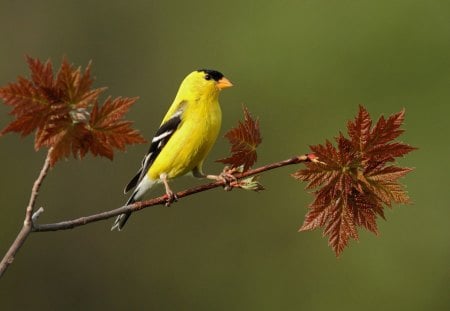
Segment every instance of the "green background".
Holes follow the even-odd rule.
[[[380,237],[361,231],[360,242],[352,241],[341,257],[337,260],[319,231],[297,233],[312,197],[289,175],[296,167],[283,168],[266,174],[261,179],[268,190],[258,194],[244,191],[225,192],[218,189],[184,199],[170,208],[150,208],[134,215],[122,233],[109,232],[112,219],[67,231],[33,234],[29,239],[0,283],[0,309],[8,310],[262,310],[450,310],[449,150],[450,76],[450,4],[449,0],[347,1],[304,0],[300,1],[40,1],[12,1],[0,0],[0,86],[29,73],[23,55],[53,60],[58,66],[64,54],[75,64],[84,66],[92,59],[96,86],[109,86],[107,94],[114,96],[140,96],[128,115],[147,139],[151,138],[184,76],[192,70],[205,67],[221,70],[236,86],[222,93],[223,133],[241,119],[243,102],[260,119],[263,138],[259,151],[259,165],[307,152],[309,144],[321,143],[345,130],[345,123],[355,115],[359,104],[364,104],[374,118],[406,109],[405,135],[400,139],[420,148],[399,163],[416,169],[403,180],[413,200],[413,205],[395,207],[385,213],[389,221],[379,221]],[[114,161],[90,157],[82,161],[71,159],[58,163],[45,181],[37,203],[46,209],[39,222],[54,222],[116,208],[127,199],[121,191],[139,165],[147,146],[138,145],[116,155]],[[31,137],[23,139],[14,134],[0,138],[0,250],[3,255],[21,226],[31,187],[43,162],[45,151],[35,153]],[[220,137],[205,165],[206,172],[217,173],[223,168],[213,160],[228,154],[228,142]],[[184,177],[172,185],[179,190],[202,182]],[[11,119],[6,106],[0,105],[0,126],[4,127]],[[161,194],[163,189],[159,186],[152,194]]]

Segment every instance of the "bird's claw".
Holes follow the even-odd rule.
[[[166,207],[168,207],[173,203],[178,201],[178,197],[175,193],[171,192],[167,192],[169,193],[166,193],[167,198],[165,204]]]
[[[234,171],[235,170],[225,169],[218,177],[220,180],[224,182],[224,190],[227,191],[231,191],[232,189],[233,188],[231,184],[233,183],[237,183],[238,179],[233,175]]]

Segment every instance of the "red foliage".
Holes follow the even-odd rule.
[[[226,158],[217,160],[219,162],[230,165],[233,168],[238,168],[243,165],[243,171],[247,170],[256,162],[257,158],[256,148],[260,144],[262,140],[259,127],[259,121],[252,118],[247,108],[243,106],[244,114],[244,122],[239,121],[237,127],[233,128],[226,133],[225,136],[229,141],[231,145],[231,156]]]
[[[103,156],[113,159],[113,148],[124,150],[126,144],[144,143],[145,141],[139,133],[131,128],[131,122],[122,119],[124,115],[137,98],[108,98],[103,105],[99,108],[98,97],[106,88],[92,89],[93,80],[90,72],[91,64],[88,64],[83,73],[80,67],[76,68],[64,58],[55,78],[51,62],[48,60],[44,63],[30,57],[26,57],[31,73],[31,79],[19,77],[17,81],[0,88],[0,96],[6,105],[12,106],[11,114],[16,118],[0,132],[0,136],[10,132],[16,132],[24,136],[36,131],[35,140],[35,149],[37,150],[43,147],[53,148],[51,154],[51,165],[55,164],[61,158],[68,157],[71,153],[76,157],[82,158],[89,151],[96,156]]]
[[[383,210],[385,206],[389,207],[394,203],[409,203],[409,198],[404,188],[397,180],[412,170],[411,168],[402,168],[389,163],[395,161],[395,158],[403,156],[416,149],[406,144],[393,141],[404,131],[400,128],[404,120],[404,110],[391,116],[387,120],[382,116],[372,128],[372,121],[369,114],[364,107],[360,106],[358,115],[354,121],[349,121],[347,126],[349,138],[345,138],[342,133],[335,139],[337,146],[328,141],[323,145],[311,146],[311,150],[322,162],[310,162],[306,163],[307,168],[298,171],[293,174],[294,178],[308,182],[307,189],[319,188],[314,191],[315,199],[309,206],[309,210],[300,231],[311,230],[320,227],[324,227],[324,235],[328,236],[330,245],[338,257],[347,245],[350,238],[358,239],[357,227],[362,227],[378,235],[376,220],[378,215],[384,218]]]

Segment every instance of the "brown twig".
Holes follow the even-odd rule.
[[[42,183],[46,176],[50,167],[50,156],[52,151],[51,147],[48,152],[43,166],[38,177],[34,183],[32,189],[28,206],[26,208],[25,218],[23,226],[16,238],[3,258],[0,263],[0,277],[2,276],[8,267],[13,261],[17,253],[22,246],[29,235],[33,230],[33,218],[37,218],[43,211],[42,208],[37,211],[35,216],[33,213],[35,204],[38,194],[40,188]]]
[[[44,224],[35,224],[33,227],[33,231],[38,232],[63,230],[70,229],[88,224],[89,223],[105,220],[126,212],[135,212],[147,207],[158,205],[165,205],[167,198],[165,195],[159,197],[144,201],[139,202],[101,213],[56,223]],[[237,179],[241,179],[247,177],[259,174],[259,173],[278,168],[283,166],[301,163],[311,161],[307,154],[282,161],[269,164],[261,167],[236,174]],[[223,181],[215,181],[217,182],[210,183],[187,189],[176,194],[179,199],[188,196],[215,188],[224,186],[225,182]],[[238,187],[237,182],[232,182],[231,186]]]
[[[27,207],[27,211],[23,227],[19,234],[0,264],[0,277],[12,262],[15,255],[31,232],[37,232],[54,231],[71,229],[94,222],[105,220],[126,212],[135,212],[147,207],[158,205],[164,205],[167,199],[166,195],[133,204],[108,211],[71,220],[64,221],[56,223],[42,224],[37,224],[33,222],[44,210],[41,208],[33,214],[34,207],[37,195],[42,182],[49,168],[49,151],[43,168],[33,187],[29,205]],[[269,164],[258,168],[235,174],[237,181],[232,182],[230,186],[239,188],[239,180],[251,176],[270,170],[289,165],[307,162],[313,160],[307,155],[302,155],[282,161]],[[176,194],[179,199],[188,196],[215,188],[225,186],[225,181],[218,181],[187,189]]]

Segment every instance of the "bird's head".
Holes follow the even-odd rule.
[[[218,96],[218,93],[223,89],[230,87],[234,85],[220,72],[214,70],[204,69],[200,69],[189,74],[183,81],[180,87],[180,91],[186,91],[190,93],[194,93],[197,97],[201,97],[205,96],[210,97]]]

